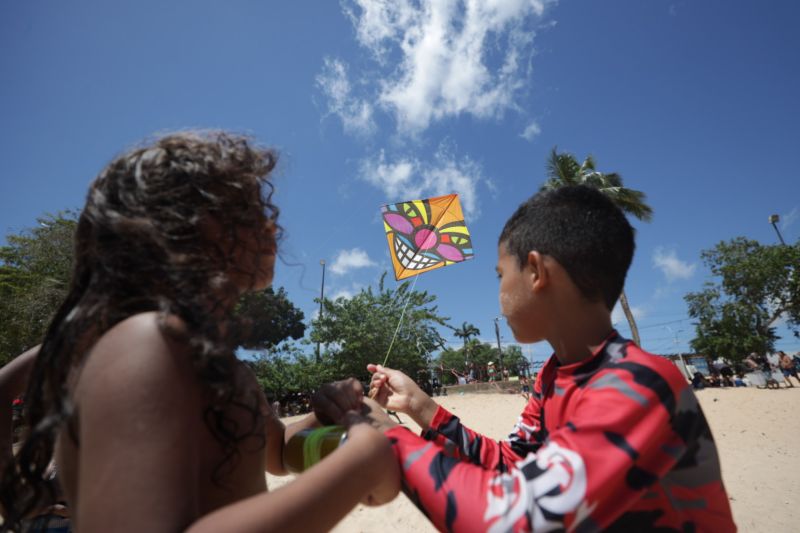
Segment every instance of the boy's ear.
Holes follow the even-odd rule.
[[[537,291],[542,289],[549,284],[550,278],[549,271],[544,259],[544,257],[539,251],[530,251],[528,255],[528,266],[530,270],[530,281],[532,290]]]

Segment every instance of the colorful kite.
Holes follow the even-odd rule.
[[[449,195],[382,206],[382,216],[393,263],[396,281],[469,259],[474,256],[470,235],[465,223],[457,193]]]

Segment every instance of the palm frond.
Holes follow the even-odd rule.
[[[580,166],[573,155],[565,152],[559,154],[555,146],[551,152],[546,165],[546,171],[548,179],[560,181],[561,185],[573,185],[578,183],[580,174]]]
[[[553,147],[546,164],[547,179],[539,190],[550,190],[571,185],[584,185],[596,188],[611,199],[623,212],[645,222],[649,222],[653,215],[653,210],[646,202],[646,195],[640,191],[624,187],[621,175],[617,173],[610,173],[606,174],[596,170],[596,163],[594,158],[589,154],[580,165],[572,154],[565,152],[559,153],[557,147]]]
[[[622,178],[618,173],[609,173],[607,174],[603,174],[605,180],[608,186],[615,187],[623,187]]]
[[[652,221],[653,210],[646,202],[646,196],[643,192],[622,187],[617,190],[612,198],[616,205],[626,213],[631,215],[640,220],[647,222]]]

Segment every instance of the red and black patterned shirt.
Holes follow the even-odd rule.
[[[421,437],[400,426],[387,431],[403,472],[403,489],[439,530],[448,531],[661,531],[736,531],[723,483],[715,443],[695,395],[676,367],[667,359],[648,354],[614,333],[590,360],[563,366],[552,355],[535,382],[533,394],[507,441],[497,442],[465,428],[457,417],[440,407]]]

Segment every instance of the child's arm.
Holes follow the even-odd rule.
[[[433,440],[444,446],[444,438],[455,444],[461,458],[475,464],[480,464],[487,468],[496,468],[502,471],[526,453],[535,450],[527,440],[519,437],[527,437],[529,432],[538,430],[539,397],[535,395],[530,400],[507,442],[499,442],[485,437],[462,425],[459,419],[440,406],[416,385],[417,384],[402,372],[377,365],[369,365],[368,370],[374,373],[371,384],[371,395],[384,407],[407,414],[422,428],[426,439]]]
[[[351,509],[367,495],[370,503],[378,504],[388,502],[396,495],[400,485],[399,472],[386,438],[377,431],[366,424],[359,424],[349,430],[347,446],[343,446],[292,482],[271,493],[261,494],[223,508],[200,519],[187,530],[193,533],[215,533],[221,531],[241,532],[328,531]]]
[[[207,404],[205,392],[198,384],[184,346],[156,332],[155,321],[144,316],[125,320],[98,341],[84,367],[74,395],[79,415],[79,454],[76,497],[73,515],[82,532],[129,531],[169,532],[182,531],[319,531],[331,529],[358,501],[372,494],[375,502],[389,501],[399,488],[399,473],[387,438],[365,423],[351,427],[347,444],[279,490],[259,493],[206,515],[212,473],[205,467],[208,454],[218,454],[218,444],[209,433],[202,415]],[[258,487],[231,485],[231,492],[253,494]],[[254,453],[243,446],[240,453]],[[382,472],[378,477],[364,472]]]
[[[298,432],[304,429],[319,427],[323,425],[331,425],[341,420],[347,411],[359,409],[363,398],[363,389],[359,381],[353,378],[349,378],[341,381],[325,384],[312,396],[312,405],[315,411],[302,419],[288,426],[284,425],[268,405],[264,408],[267,421],[267,445],[265,449],[265,462],[267,471],[274,475],[286,475],[288,472],[282,460],[284,444]]]
[[[700,458],[708,463],[708,468],[702,471],[702,480],[696,477],[679,481],[692,487],[707,485],[704,505],[718,509],[727,505],[716,458],[704,454],[715,453],[709,430],[695,399],[676,370],[669,380],[638,368],[631,370],[639,374],[635,383],[624,370],[614,372],[628,387],[587,387],[574,411],[574,416],[561,427],[553,430],[537,453],[531,453],[506,472],[488,468],[483,464],[471,464],[449,454],[445,449],[398,426],[388,431],[405,480],[404,490],[439,529],[451,531],[573,529],[582,524],[598,530],[608,526],[648,491],[656,495],[663,489],[656,482],[680,460],[693,467]],[[649,528],[653,528],[661,510],[652,514]]]
[[[279,476],[283,476],[289,473],[283,461],[283,450],[286,443],[298,432],[304,429],[318,427],[321,425],[314,413],[308,415],[302,419],[287,426],[283,423],[271,407],[267,406],[264,413],[267,421],[267,440],[265,448],[265,468],[268,473]]]
[[[13,400],[24,392],[27,386],[29,376],[40,347],[37,345],[16,357],[0,369],[0,407],[0,444],[0,470],[1,472],[12,453],[12,413],[11,404]]]

